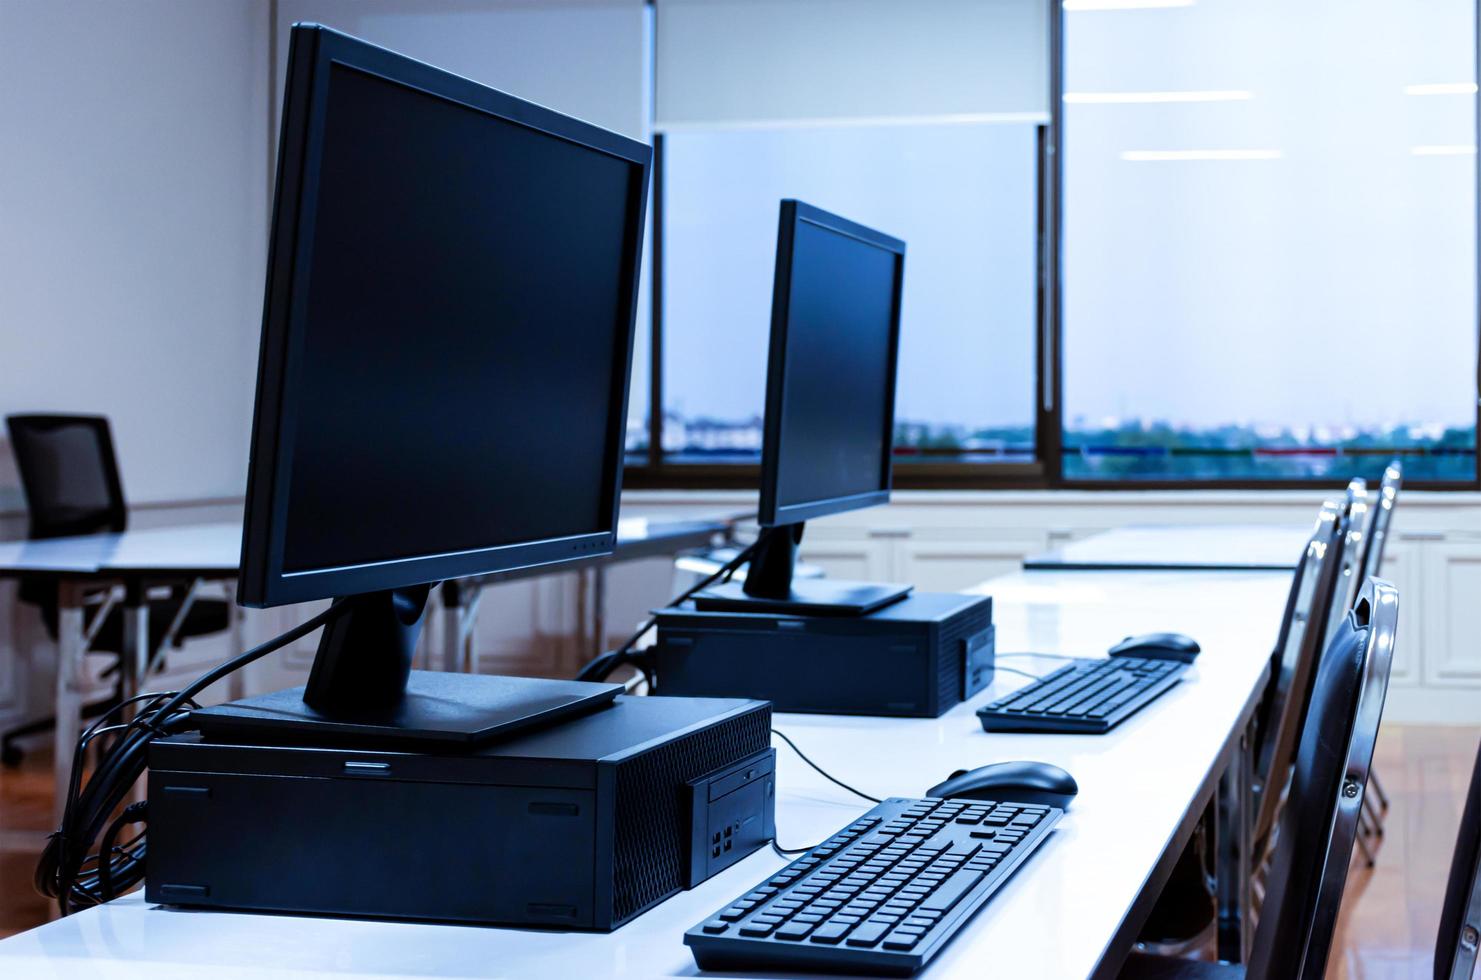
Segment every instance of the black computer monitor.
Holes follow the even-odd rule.
[[[700,608],[759,609],[827,614],[862,614],[905,596],[908,585],[792,579],[805,520],[886,503],[891,489],[894,410],[905,242],[799,201],[781,201],[773,296],[759,516],[761,538],[743,585],[729,584],[705,591],[696,600]]]
[[[291,37],[247,493],[240,588],[243,605],[264,606],[334,597],[354,606],[326,629],[303,698],[309,718],[379,717],[391,730],[419,727],[404,692],[429,587],[444,579],[598,557],[614,548],[650,147],[317,25],[295,25]],[[489,731],[488,718],[450,719],[464,710],[456,686],[432,699],[438,730]],[[522,695],[495,692],[495,707],[518,709]]]

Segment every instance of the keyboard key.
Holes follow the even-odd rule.
[[[975,871],[961,870],[947,880],[921,903],[922,909],[944,912],[951,908],[983,875]]]
[[[848,937],[846,941],[847,946],[862,947],[871,947],[877,945],[892,924],[869,920],[855,929]]]
[[[814,927],[814,923],[793,921],[777,929],[775,933],[775,938],[782,940],[796,941],[805,937]]]
[[[833,945],[839,943],[850,928],[850,924],[835,921],[831,921],[816,928],[809,937],[812,942]]]
[[[906,950],[913,948],[922,939],[922,934],[902,931],[897,929],[884,940],[883,944],[885,949]]]
[[[728,931],[730,927],[730,923],[719,918],[715,918],[703,924],[702,929],[706,934],[720,934]]]

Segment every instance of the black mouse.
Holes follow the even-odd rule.
[[[1174,633],[1149,633],[1130,637],[1111,647],[1108,652],[1111,657],[1135,657],[1147,659],[1173,660],[1185,663],[1192,663],[1202,649],[1197,642],[1184,634]]]
[[[1052,764],[1033,762],[1005,762],[983,766],[970,771],[960,770],[926,792],[928,797],[977,799],[1013,803],[1039,804],[1066,809],[1079,790],[1076,781],[1068,772]]]

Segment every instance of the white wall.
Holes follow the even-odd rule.
[[[112,417],[127,496],[135,503],[239,496],[244,488],[267,229],[268,5],[257,0],[65,0],[0,0],[0,414],[24,411],[90,411]],[[0,449],[0,511],[21,505],[9,450]]]

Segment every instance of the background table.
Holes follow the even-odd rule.
[[[1082,571],[1142,570],[1231,571],[1294,571],[1311,535],[1312,528],[1292,525],[1133,525],[1096,534],[1048,552],[1030,556],[1024,562],[1025,570]]]
[[[1066,979],[1113,976],[1193,827],[1240,753],[1240,742],[1263,681],[1290,577],[1279,573],[1198,574],[1076,572],[1019,574],[983,585],[994,597],[1001,664],[1042,674],[1059,662],[1010,654],[1030,650],[1092,657],[1126,634],[1173,629],[1195,636],[1204,650],[1185,682],[1107,735],[985,734],[972,712],[1028,680],[1000,671],[989,689],[937,720],[778,715],[775,724],[832,774],[875,795],[917,795],[954,770],[1009,760],[1039,760],[1063,766],[1079,781],[1080,795],[1053,835],[938,957],[926,977]],[[681,892],[610,935],[176,910],[152,908],[137,894],[0,942],[0,975],[93,975],[147,979],[213,977],[623,977],[692,976],[698,971],[680,935],[785,863],[764,849],[690,892]],[[778,832],[783,846],[812,845],[869,808],[809,770],[778,740]]]
[[[110,585],[120,587],[124,622],[123,691],[126,698],[138,692],[140,682],[155,665],[145,663],[149,631],[146,591],[152,586],[186,584],[202,579],[223,583],[229,591],[234,650],[244,649],[241,611],[234,601],[243,528],[239,522],[220,522],[31,541],[0,542],[0,577],[44,577],[54,581],[58,591],[58,661],[55,704],[54,767],[58,809],[70,771],[74,749],[81,732],[81,712],[87,680],[84,664],[86,653],[85,602],[88,594]],[[471,635],[476,624],[477,597],[485,587],[496,582],[573,571],[592,577],[595,596],[594,629],[601,638],[602,570],[611,563],[663,555],[705,546],[730,533],[731,518],[674,520],[629,518],[619,520],[614,553],[579,562],[531,567],[449,583],[442,596],[456,595],[445,622],[446,666],[473,666]],[[242,696],[240,671],[231,677],[230,697]],[[455,656],[453,643],[467,656]]]

